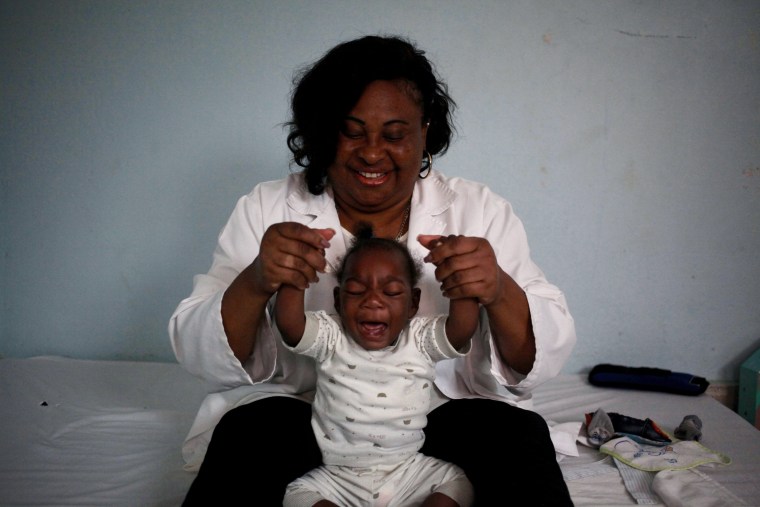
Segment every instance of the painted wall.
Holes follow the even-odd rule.
[[[566,293],[580,338],[566,372],[581,372],[600,362],[664,367],[717,379],[736,379],[739,363],[760,345],[760,6],[757,2],[540,0],[510,1],[219,1],[5,1],[0,4],[1,118],[0,145],[0,264],[0,356],[15,357],[56,354],[82,358],[174,361],[165,327],[176,304],[190,292],[192,276],[207,270],[216,238],[236,199],[259,181],[281,177],[289,171],[284,128],[292,72],[340,41],[369,33],[398,33],[415,39],[436,63],[459,104],[457,141],[436,168],[486,182],[512,202],[526,226],[535,260]]]

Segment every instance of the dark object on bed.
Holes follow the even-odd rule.
[[[590,371],[588,379],[592,385],[603,387],[611,387],[664,392],[687,395],[698,395],[704,393],[709,385],[708,381],[704,378],[687,373],[675,372],[669,370],[649,367],[633,367],[610,364],[598,364]]]
[[[585,413],[585,422],[590,443],[596,447],[615,437],[626,436],[639,443],[647,445],[661,446],[673,443],[671,437],[649,418],[640,419],[614,412],[606,412],[601,408],[594,412]],[[594,438],[598,432],[599,428],[595,428],[595,422],[600,419],[604,421],[601,426],[605,426],[600,438]]]

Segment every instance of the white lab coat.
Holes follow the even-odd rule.
[[[315,370],[311,359],[293,353],[284,347],[271,320],[262,325],[251,357],[242,366],[228,346],[221,318],[221,300],[223,293],[236,276],[256,258],[263,233],[274,223],[294,221],[316,228],[331,228],[338,231],[325,255],[329,269],[306,292],[306,310],[333,309],[334,272],[348,245],[340,224],[330,188],[319,197],[309,194],[300,174],[292,174],[281,180],[261,183],[239,200],[219,237],[209,273],[195,277],[192,295],[180,302],[169,323],[170,338],[177,359],[187,370],[203,379],[209,391],[182,448],[188,470],[197,470],[202,461],[214,427],[225,413],[234,407],[273,395],[285,395],[312,401],[315,384]],[[441,394],[432,406],[437,406],[448,398],[482,397],[504,401],[525,408],[531,408],[530,390],[559,373],[576,341],[574,322],[562,292],[549,282],[531,259],[524,227],[508,202],[481,184],[432,171],[428,178],[418,180],[413,193],[407,243],[413,255],[421,259],[428,253],[415,239],[420,234],[455,234],[487,238],[494,248],[499,264],[527,293],[536,341],[536,357],[532,370],[526,375],[519,374],[500,362],[489,333],[485,311],[481,311],[481,327],[473,339],[471,353],[463,358],[441,361],[436,366],[436,385]],[[418,316],[448,313],[448,301],[442,295],[431,264],[425,264],[420,286],[422,294]]]

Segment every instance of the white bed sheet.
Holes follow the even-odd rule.
[[[41,356],[33,359],[0,359],[0,505],[104,505],[179,506],[194,476],[183,470],[180,448],[205,393],[201,384],[176,364],[140,362],[89,361]],[[732,464],[714,468],[704,466],[699,469],[750,505],[760,505],[760,432],[729,409],[705,395],[696,397],[592,387],[582,375],[567,375],[556,378],[535,392],[536,410],[552,423],[582,421],[584,413],[600,408],[634,417],[652,419],[671,433],[686,414],[696,414],[703,420],[703,445],[733,458]],[[618,474],[614,472],[568,481],[575,505],[635,505]],[[595,453],[584,449],[581,458],[565,458],[561,464],[567,469],[600,459]]]
[[[59,358],[0,359],[0,504],[4,506],[25,505],[171,506],[180,504],[192,480],[192,475],[184,471],[180,448],[204,395],[202,385],[178,365],[165,363],[88,361]]]

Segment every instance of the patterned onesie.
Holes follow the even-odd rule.
[[[337,316],[319,312],[306,312],[306,325],[303,337],[293,351],[315,358],[318,378],[312,413],[312,425],[325,465],[311,471],[288,486],[284,506],[310,506],[319,499],[326,498],[340,505],[407,506],[420,504],[431,492],[439,491],[457,500],[462,507],[471,503],[472,489],[463,471],[454,465],[419,453],[422,445],[437,361],[461,357],[469,351],[469,343],[462,353],[451,346],[445,334],[446,315],[412,318],[393,345],[380,350],[366,350],[345,334]]]

